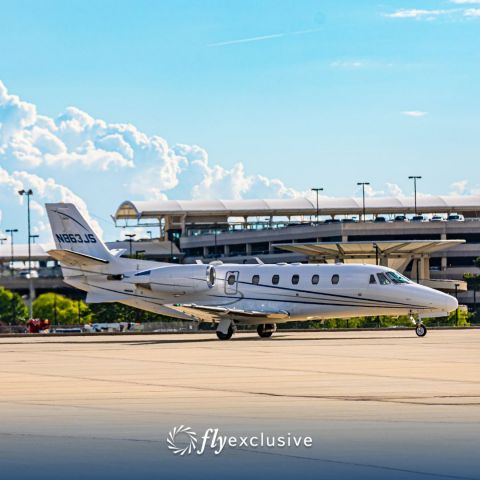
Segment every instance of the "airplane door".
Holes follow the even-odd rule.
[[[230,271],[226,273],[225,280],[225,293],[228,295],[233,295],[237,293],[239,272],[237,271]]]

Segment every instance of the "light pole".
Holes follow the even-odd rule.
[[[125,234],[125,237],[128,237],[129,247],[129,256],[132,257],[132,251],[133,239],[136,235],[135,233],[131,233],[129,234]]]
[[[370,185],[370,183],[368,182],[357,182],[358,187],[359,186],[362,186],[362,190],[363,208],[363,221],[365,224],[366,219],[366,215],[365,196],[365,186]]]
[[[417,215],[417,180],[421,179],[423,177],[419,176],[408,176],[409,179],[414,181],[414,207],[415,215]]]
[[[316,192],[316,222],[318,225],[319,217],[319,192],[324,190],[324,188],[320,188],[319,187],[315,188],[311,188],[311,192],[312,191]]]
[[[0,238],[0,244],[3,245],[3,242],[9,239],[5,238],[7,237],[3,238]]]
[[[461,285],[457,283],[455,283],[455,297],[457,300],[457,305],[458,303],[458,287]],[[455,314],[456,322],[457,327],[458,325],[458,304],[457,307]]]
[[[35,240],[40,237],[38,236],[40,235],[31,235],[31,238],[33,242],[33,244],[35,244]]]
[[[149,234],[149,237],[151,241],[153,237],[152,236],[152,231],[148,231],[145,233]]]
[[[7,229],[5,232],[10,234],[11,255],[10,267],[11,275],[13,276],[14,253],[14,233],[18,233],[18,229]]]
[[[27,197],[27,216],[28,238],[28,265],[29,287],[29,319],[32,319],[33,313],[33,284],[31,262],[31,229],[30,206],[30,198],[33,194],[32,189],[25,190],[23,189],[18,191],[19,195]]]

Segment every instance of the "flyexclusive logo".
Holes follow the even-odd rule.
[[[196,433],[189,427],[182,425],[173,428],[168,434],[166,442],[169,450],[176,455],[183,456],[195,453],[200,456],[208,449],[212,451],[215,455],[219,455],[226,447],[233,448],[311,448],[313,445],[313,439],[309,436],[294,435],[290,433],[279,435],[270,435],[260,432],[259,434],[247,436],[222,435],[218,428],[207,428],[201,437],[197,437]]]

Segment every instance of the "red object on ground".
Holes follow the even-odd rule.
[[[40,333],[40,332],[49,328],[49,320],[47,319],[43,320],[37,319],[32,319],[27,322],[28,333]]]

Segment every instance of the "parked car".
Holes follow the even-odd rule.
[[[464,221],[464,219],[463,215],[461,215],[454,213],[448,214],[447,221],[454,221],[459,222]]]
[[[433,215],[431,219],[429,220],[432,222],[440,222],[445,221],[445,218],[439,215]]]
[[[324,222],[325,224],[340,223],[340,220],[335,218],[329,218],[331,219],[326,219]]]
[[[425,217],[422,215],[414,215],[411,219],[410,221],[413,222],[423,222],[425,221]]]
[[[385,217],[381,216],[377,216],[374,221],[374,222],[378,223],[382,223],[387,221]]]
[[[357,221],[357,219],[355,218],[346,218],[342,220],[342,223],[356,223]]]
[[[397,215],[396,217],[395,215],[394,221],[397,222],[407,222],[408,220],[406,216],[404,215]]]

